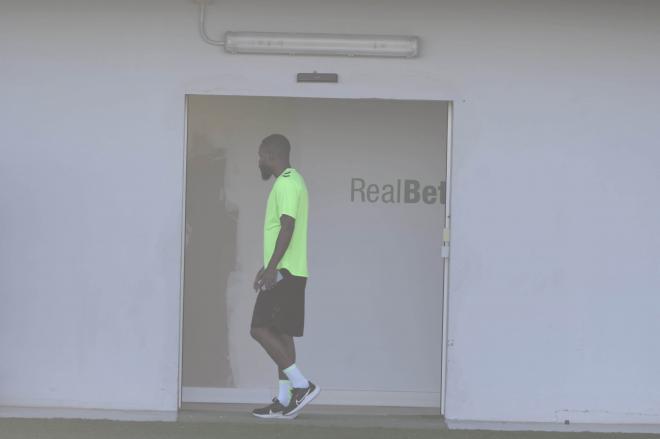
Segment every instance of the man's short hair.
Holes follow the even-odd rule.
[[[261,146],[264,150],[269,152],[281,159],[288,160],[290,156],[290,152],[291,148],[288,139],[284,135],[278,134],[272,134],[263,139]]]

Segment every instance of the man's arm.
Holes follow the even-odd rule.
[[[255,278],[253,285],[254,290],[257,292],[259,292],[261,288],[261,278],[264,272],[264,268],[262,267],[258,272]]]
[[[293,217],[286,215],[281,215],[280,220],[281,228],[277,239],[275,249],[267,267],[265,269],[258,284],[266,289],[270,289],[276,283],[277,273],[277,266],[283,257],[287,250],[291,240],[295,226],[295,220]]]
[[[267,270],[276,270],[277,266],[283,257],[291,241],[295,225],[295,219],[287,215],[281,215],[280,220],[281,228],[277,238],[275,250],[266,269]]]

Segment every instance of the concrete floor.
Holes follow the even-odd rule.
[[[330,439],[357,438],[392,439],[397,438],[424,439],[429,438],[486,439],[546,438],[550,439],[577,438],[649,438],[658,439],[660,436],[648,434],[553,432],[466,430],[450,430],[440,416],[391,411],[382,415],[362,411],[358,414],[350,414],[346,408],[336,409],[319,406],[311,406],[294,421],[264,421],[250,416],[247,406],[224,406],[219,409],[195,406],[180,411],[177,418],[167,422],[148,420],[148,415],[136,415],[135,420],[116,421],[100,419],[42,419],[53,417],[113,417],[117,415],[102,411],[87,411],[76,415],[75,411],[34,412],[29,409],[0,410],[0,439],[172,439],[176,438],[195,439],[232,439],[281,438]],[[151,419],[157,415],[152,412]]]

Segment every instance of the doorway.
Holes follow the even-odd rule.
[[[256,163],[257,146],[264,137],[275,132],[286,135],[292,143],[292,164],[305,178],[310,194],[309,258],[310,276],[307,289],[305,337],[297,339],[298,365],[324,389],[316,404],[441,408],[442,395],[444,299],[446,261],[443,250],[447,213],[448,130],[450,126],[450,102],[422,101],[192,95],[187,98],[187,148],[181,380],[181,402],[234,403],[264,403],[271,399],[278,380],[273,363],[248,334],[255,296],[250,287],[261,260],[261,233],[266,198],[273,182],[262,182]]]

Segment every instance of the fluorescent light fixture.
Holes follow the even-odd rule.
[[[418,56],[419,44],[419,38],[415,36],[369,35],[355,35],[312,33],[283,33],[261,32],[226,32],[224,40],[213,40],[207,35],[205,22],[206,14],[206,7],[211,0],[194,0],[200,7],[199,31],[202,38],[206,43],[217,46],[224,46],[226,51],[230,53],[305,55],[353,56],[410,58]]]
[[[419,39],[414,36],[360,35],[325,34],[281,33],[257,32],[226,32],[223,46],[228,53],[307,55],[354,56],[379,57],[395,57],[410,58],[418,55]]]

